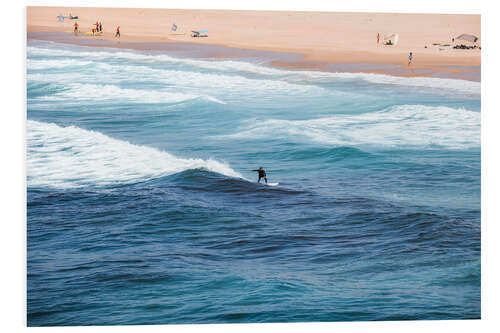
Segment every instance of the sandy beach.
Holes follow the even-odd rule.
[[[244,49],[283,52],[301,55],[304,61],[333,64],[360,63],[388,64],[406,66],[409,52],[413,52],[414,57],[411,69],[397,75],[416,76],[412,69],[436,70],[455,73],[469,70],[461,67],[481,66],[481,53],[480,49],[468,50],[457,50],[443,45],[452,44],[452,38],[464,33],[480,37],[476,45],[481,46],[481,15],[360,13],[258,11],[151,9],[59,7],[27,7],[27,32],[72,32],[74,21],[67,18],[62,22],[57,19],[58,14],[79,16],[78,22],[81,32],[89,32],[96,21],[102,22],[104,34],[96,36],[81,34],[74,39],[103,39],[120,48],[114,33],[119,24],[121,32],[119,42],[134,43],[138,49],[141,43],[153,42],[160,43],[170,42],[207,44]],[[400,36],[397,45],[383,45],[383,36],[395,32]],[[191,30],[208,30],[208,38],[191,38]],[[284,67],[301,68],[300,62],[276,62],[272,65]],[[178,28],[176,32],[170,31],[174,22]],[[382,36],[377,44],[377,33]],[[367,70],[373,72],[385,72],[380,70]],[[455,43],[473,45],[467,42]]]

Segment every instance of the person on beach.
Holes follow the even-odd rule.
[[[96,30],[96,28],[92,27],[91,32],[92,30],[92,34],[94,37]]]
[[[95,24],[96,28],[96,32],[99,32],[99,23],[97,20]]]
[[[412,61],[413,56],[412,52],[409,53],[408,62],[408,66],[410,66]]]
[[[116,30],[115,37],[120,37],[121,36],[120,33],[120,26],[117,26]]]
[[[78,33],[78,24],[76,21],[74,24],[74,31],[75,37]]]
[[[378,33],[377,36],[377,44],[379,44],[380,38],[380,33]]]
[[[102,32],[102,22],[99,22],[99,31]]]
[[[255,171],[258,172],[258,183],[260,183],[260,181],[263,177],[264,179],[266,184],[267,184],[267,180],[266,173],[261,166],[260,168],[255,170],[251,170],[251,171]]]

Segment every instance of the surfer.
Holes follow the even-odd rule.
[[[258,172],[258,183],[260,183],[260,181],[263,177],[267,185],[267,180],[266,173],[262,167],[259,167],[261,168],[255,170],[251,170],[251,171],[255,171]]]

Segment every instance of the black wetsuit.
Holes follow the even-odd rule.
[[[253,171],[257,171],[259,173],[258,178],[258,183],[260,183],[260,181],[263,177],[267,185],[267,183],[266,172],[262,169],[257,169],[255,170],[251,170]]]

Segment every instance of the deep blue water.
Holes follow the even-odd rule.
[[[30,40],[27,49],[27,185],[27,304],[28,326],[259,322],[449,319],[480,318],[480,82],[434,78],[401,78],[382,75],[279,70],[263,65],[262,59],[250,58],[237,61],[177,58],[166,53],[82,47]],[[266,168],[268,180],[278,186],[256,185],[256,167]]]

